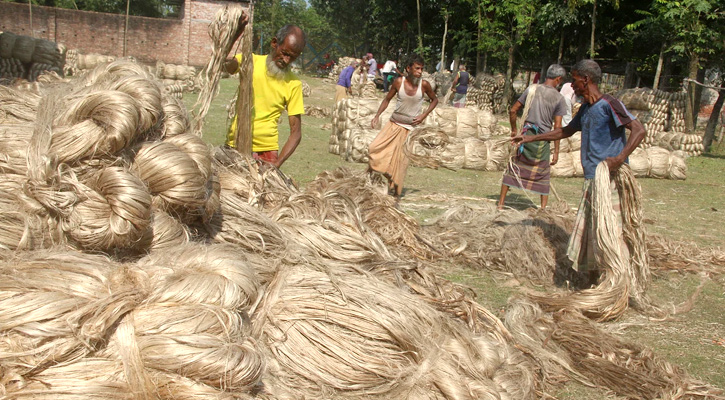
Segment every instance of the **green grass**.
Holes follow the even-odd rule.
[[[701,246],[723,246],[725,224],[725,144],[716,145],[713,154],[687,159],[688,177],[685,181],[639,179],[642,189],[648,231],[683,241],[693,241]],[[657,354],[684,368],[693,375],[719,387],[725,387],[725,289],[723,277],[707,282],[693,310],[668,321],[646,321],[638,314],[629,311],[619,322],[636,324],[624,331],[624,337],[653,348]],[[470,202],[495,201],[499,195],[501,172],[435,170],[411,167],[406,178],[402,208],[421,223],[430,222],[450,204],[449,198],[463,198]],[[329,131],[320,128],[331,120],[303,117],[303,140],[294,154],[281,169],[303,186],[312,181],[318,173],[340,167],[363,171],[367,165],[347,162],[328,152]],[[507,298],[516,291],[499,278],[487,272],[447,264],[440,267],[449,280],[469,285],[476,293],[481,304],[498,314],[505,305]],[[664,305],[682,302],[699,284],[699,277],[674,273],[654,280],[649,294],[656,304]],[[234,95],[238,79],[225,79],[207,118],[204,133],[205,140],[215,145],[223,143],[226,130],[226,104]],[[301,77],[312,86],[312,96],[305,98],[305,104],[332,108],[335,84],[323,82],[321,78]],[[582,178],[551,178],[557,195],[572,207],[577,207],[581,192]],[[597,399],[612,398],[611,394],[570,383],[553,395],[562,399]],[[529,198],[520,192],[511,191],[506,203],[516,208],[526,208],[538,204],[538,198]],[[290,131],[284,117],[280,127],[280,143],[284,143]],[[186,95],[184,101],[190,107],[195,99],[194,95]],[[429,199],[435,195],[440,196],[437,201]]]

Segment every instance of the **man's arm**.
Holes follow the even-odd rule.
[[[288,117],[290,126],[290,135],[279,153],[277,162],[275,163],[275,167],[280,168],[285,161],[293,154],[301,141],[301,115],[291,115]]]
[[[605,159],[609,168],[610,172],[614,172],[624,163],[627,158],[639,145],[645,136],[646,134],[646,130],[639,120],[634,119],[624,126],[631,131],[627,141],[623,149],[619,155]]]
[[[371,129],[378,129],[377,127],[379,123],[379,117],[387,108],[391,100],[395,95],[399,89],[403,78],[396,78],[393,83],[389,91],[381,103],[376,114],[371,122]]]
[[[455,91],[458,81],[459,81],[460,73],[458,73],[455,78],[453,82],[451,87],[451,91]]]
[[[553,141],[558,140],[572,136],[576,131],[571,124],[562,128],[558,128],[544,134],[538,135],[522,135],[522,134],[512,137],[511,141],[515,145],[537,141]]]
[[[419,115],[415,117],[411,123],[412,127],[421,124],[429,114],[438,104],[438,99],[429,82],[424,80],[422,83],[422,87],[423,91],[431,100],[431,102],[426,111]]]
[[[560,140],[555,140],[554,143],[554,152],[553,152],[551,161],[550,165],[554,165],[557,164],[560,147]],[[554,129],[558,129],[562,127],[562,116],[555,116],[554,119]]]
[[[522,106],[522,104],[520,101],[516,101],[509,111],[509,118],[511,129],[511,137],[515,137],[518,133],[517,126],[517,115]]]

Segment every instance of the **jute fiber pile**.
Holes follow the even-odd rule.
[[[35,82],[40,74],[51,71],[62,76],[65,62],[65,46],[56,43],[48,40],[22,35],[17,35],[9,31],[0,32],[0,82],[4,81],[8,82],[16,78],[24,79]]]
[[[305,112],[305,116],[309,116],[315,118],[327,118],[330,116],[331,112],[330,108],[308,105],[304,107]]]
[[[136,64],[120,60],[90,71],[80,82],[56,82],[42,87],[39,94],[12,93],[22,106],[9,115],[17,125],[30,126],[25,174],[3,173],[3,222],[13,218],[27,225],[2,229],[5,234],[17,232],[13,240],[4,237],[0,280],[1,390],[8,398],[294,398],[323,396],[372,398],[533,399],[536,382],[533,362],[509,342],[500,321],[473,301],[468,291],[425,273],[410,257],[430,257],[427,248],[414,236],[418,224],[397,209],[385,193],[382,179],[342,171],[323,175],[301,193],[277,170],[260,171],[256,163],[229,150],[217,149],[215,155],[195,135],[172,131],[168,121],[180,103],[163,95],[156,80]],[[169,221],[183,232],[180,236],[154,228]],[[175,105],[167,114],[163,106],[168,101]]]
[[[638,117],[648,131],[641,147],[658,146],[670,150],[681,150],[688,156],[699,156],[704,150],[702,143],[702,136],[695,134],[685,134],[685,110],[686,92],[667,92],[645,88],[620,90],[616,95],[634,115]]]
[[[91,71],[80,80],[48,82],[33,93],[9,88],[13,101],[0,101],[4,123],[20,133],[2,137],[1,143],[25,161],[14,165],[10,156],[3,165],[0,215],[4,223],[0,264],[0,391],[5,397],[23,399],[162,398],[217,399],[344,398],[387,399],[539,399],[564,376],[616,390],[641,377],[626,374],[642,365],[616,364],[619,374],[607,373],[596,381],[582,371],[605,372],[614,363],[587,345],[565,347],[569,360],[544,344],[550,337],[563,344],[574,335],[601,335],[595,325],[585,332],[586,321],[571,323],[571,329],[532,325],[548,319],[523,318],[528,324],[514,331],[476,302],[469,290],[434,276],[420,263],[441,256],[436,244],[421,238],[417,223],[394,206],[381,177],[341,170],[324,173],[301,192],[277,169],[260,170],[257,163],[229,149],[210,149],[191,134],[183,104],[163,94],[158,83],[146,70],[123,59]],[[682,394],[710,392],[710,387],[693,388],[691,379],[673,367],[668,375],[651,375],[650,384],[634,393],[650,399],[665,393],[661,388],[684,388]],[[629,348],[603,341],[620,359]],[[24,136],[28,143],[17,144],[7,139]],[[662,372],[645,364],[643,372]]]
[[[350,65],[354,61],[362,62],[363,61],[354,57],[340,57],[337,62],[334,66],[329,73],[327,78],[331,83],[336,84],[339,78],[339,76],[342,70]]]

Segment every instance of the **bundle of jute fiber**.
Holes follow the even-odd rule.
[[[340,57],[337,62],[330,71],[328,75],[328,79],[332,80],[333,82],[337,82],[339,75],[343,69],[351,65],[352,62],[358,60],[354,57]]]
[[[137,253],[173,238],[183,242],[189,236],[184,227],[176,226],[174,234],[165,233],[163,241],[154,237],[154,231],[166,232],[171,228],[169,224],[156,224],[164,217],[153,217],[160,211],[171,213],[182,223],[191,224],[208,219],[218,206],[211,170],[211,159],[207,145],[199,138],[183,133],[165,137],[167,122],[173,122],[174,118],[165,119],[159,86],[146,70],[127,60],[121,60],[93,69],[75,82],[56,81],[40,87],[39,101],[22,103],[25,108],[23,119],[34,119],[23,129],[14,129],[11,134],[33,131],[25,153],[17,151],[27,136],[17,135],[15,141],[3,140],[3,147],[8,150],[3,157],[3,170],[22,174],[23,197],[2,204],[3,211],[16,216],[19,209],[34,213],[25,217],[30,221],[43,220],[37,227],[44,229],[39,240],[28,239],[28,235],[15,235],[17,243],[3,243],[8,248],[46,247],[48,242],[67,243],[78,248],[122,254]],[[37,232],[28,227],[22,218],[12,217],[13,226],[6,228],[12,232]],[[35,204],[31,207],[16,207],[18,200],[22,204]],[[177,103],[179,114],[184,110]],[[18,111],[11,114],[17,120]],[[29,115],[37,109],[35,117]]]
[[[303,97],[307,97],[311,96],[312,92],[312,90],[309,84],[308,83],[303,81],[302,84],[302,91]]]
[[[34,310],[0,323],[7,344],[18,346],[3,352],[4,393],[11,398],[94,398],[104,393],[104,398],[232,398],[246,398],[258,384],[265,364],[256,343],[250,336],[251,328],[247,314],[249,308],[257,299],[261,282],[254,268],[232,248],[221,246],[188,245],[168,251],[153,253],[136,264],[117,264],[101,256],[62,252],[25,256],[13,264],[17,276],[0,280],[4,288],[19,293],[0,302],[4,316],[13,316],[29,306]],[[32,348],[23,352],[23,345]]]
[[[115,60],[116,57],[98,54],[82,54],[78,53],[77,58],[76,65],[79,70],[85,70],[92,69],[102,64],[109,63]]]
[[[160,79],[164,79],[179,80],[183,81],[192,78],[196,75],[196,70],[193,66],[179,65],[165,63],[161,61],[157,61],[156,66],[156,77]]]
[[[233,45],[243,32],[239,25],[239,19],[245,12],[242,6],[238,4],[227,4],[219,9],[216,13],[214,19],[207,29],[213,44],[212,49],[212,55],[207,65],[199,74],[200,84],[202,88],[194,106],[193,130],[196,135],[201,136],[205,116],[217,91],[222,74],[223,64]],[[251,71],[247,65],[250,61],[251,54],[244,54],[243,64],[240,68],[240,73],[251,75]],[[249,116],[243,116],[243,123],[247,120]],[[252,40],[244,35],[243,40]],[[244,98],[248,102],[252,100]]]
[[[676,151],[672,152],[660,147],[651,147],[644,149],[636,148],[629,157],[629,164],[636,177],[648,177],[664,179],[682,180],[686,179],[687,173],[687,167],[684,153],[680,151]]]
[[[434,109],[432,113],[427,116],[425,123],[427,125],[436,125],[445,132],[448,136],[463,139],[470,137],[482,137],[486,135],[479,132],[478,118],[476,110],[468,108],[457,108],[446,106],[441,106]],[[490,131],[486,134],[490,136]]]
[[[592,193],[592,212],[594,216],[595,246],[596,265],[601,275],[595,288],[555,295],[530,294],[545,310],[558,310],[564,308],[578,310],[585,315],[598,321],[604,321],[618,318],[627,308],[629,304],[638,309],[649,312],[657,312],[650,302],[645,292],[649,281],[649,266],[642,222],[641,199],[641,191],[630,168],[623,164],[611,182],[607,164],[603,162],[597,166]],[[619,193],[622,221],[618,221],[619,216],[612,209],[612,197],[615,183]],[[618,226],[622,226],[622,232],[617,231]]]
[[[446,147],[452,143],[453,139],[448,136],[443,129],[436,126],[423,126],[412,130],[409,134],[403,149],[405,155],[409,158],[411,165],[436,169],[442,165],[441,155]]]
[[[271,398],[348,397],[418,399],[528,399],[534,396],[533,366],[519,351],[489,335],[473,335],[462,323],[452,320],[417,297],[387,283],[348,268],[325,273],[314,266],[302,265],[279,271],[265,292],[264,297],[253,317],[254,328],[263,342],[267,343],[268,370],[262,379]]]

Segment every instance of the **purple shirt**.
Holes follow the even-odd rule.
[[[351,85],[351,78],[353,74],[355,68],[351,66],[348,66],[341,71],[337,85],[344,86],[342,87],[349,88]]]

